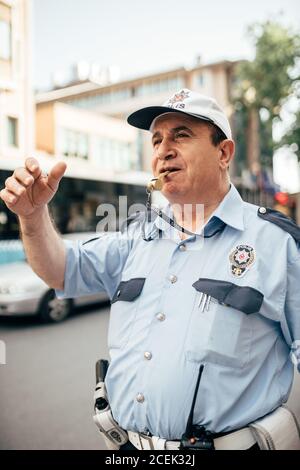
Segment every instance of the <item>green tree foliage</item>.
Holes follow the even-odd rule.
[[[251,62],[242,62],[237,69],[237,85],[234,98],[237,115],[242,114],[245,121],[245,110],[249,120],[250,110],[258,112],[260,135],[260,150],[261,162],[265,165],[271,166],[274,149],[276,145],[273,140],[272,133],[273,123],[277,120],[281,120],[280,112],[287,99],[292,96],[300,97],[299,87],[300,73],[300,35],[283,26],[277,21],[269,21],[252,25],[248,31],[255,47],[255,59]]]
[[[280,142],[280,146],[283,145],[292,145],[294,150],[298,157],[299,162],[300,160],[300,110],[296,113],[295,120],[293,123],[287,131]]]

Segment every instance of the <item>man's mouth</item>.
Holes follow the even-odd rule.
[[[171,173],[177,172],[175,171],[179,171],[182,169],[178,167],[168,167],[166,168],[162,168],[159,172],[160,174],[165,172],[169,172],[167,174],[168,177]]]

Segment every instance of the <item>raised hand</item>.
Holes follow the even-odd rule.
[[[25,166],[16,169],[12,175],[5,180],[5,188],[0,191],[0,196],[10,210],[21,217],[27,217],[32,215],[48,204],[55,194],[58,188],[59,183],[65,172],[67,165],[63,162],[59,162],[53,167],[48,175],[43,174],[37,160],[33,158],[28,158],[25,162]]]

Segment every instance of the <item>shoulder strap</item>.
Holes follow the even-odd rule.
[[[300,227],[290,218],[286,216],[282,213],[278,211],[269,208],[261,207],[258,210],[257,215],[261,218],[275,224],[291,235],[296,241],[296,242],[300,243]]]

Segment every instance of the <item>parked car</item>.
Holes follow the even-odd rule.
[[[55,291],[45,284],[43,280],[36,275],[26,260],[25,254],[22,245],[22,241],[5,242],[0,242],[0,249],[1,256],[0,261],[0,316],[37,315],[42,322],[60,322],[70,315],[75,308],[80,306],[91,305],[109,300],[106,293],[99,293],[80,297],[72,299],[58,299],[55,295]],[[95,232],[91,233],[76,233],[65,235],[62,237],[67,239],[84,241],[96,237]],[[16,257],[19,261],[15,261]]]
[[[25,260],[26,257],[24,252],[23,245],[21,240],[0,240],[0,265],[5,264],[12,263],[17,261],[21,261]]]

